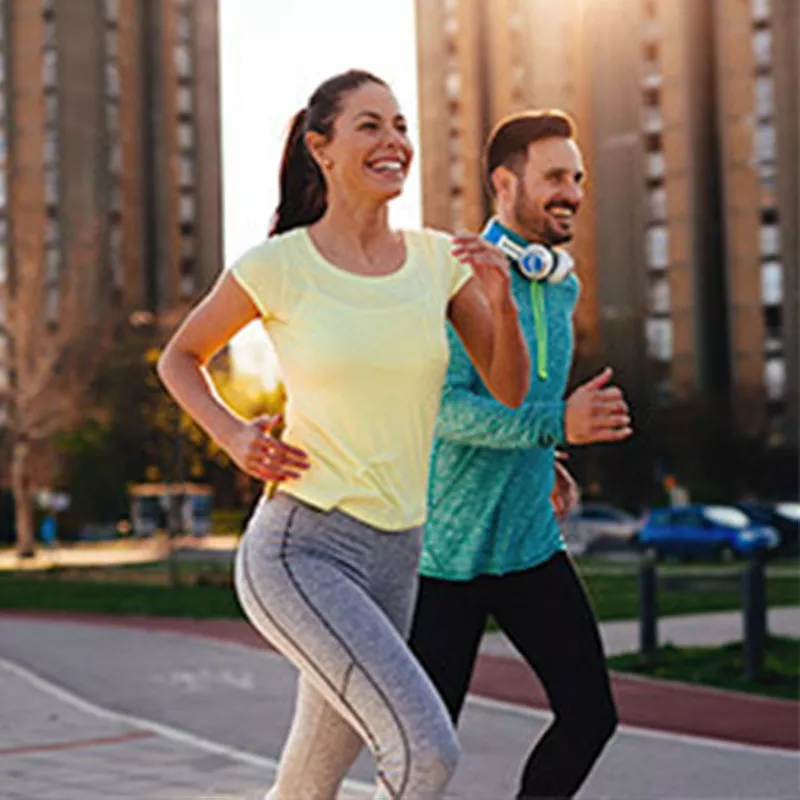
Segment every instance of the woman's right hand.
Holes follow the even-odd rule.
[[[248,475],[266,483],[281,482],[286,480],[299,478],[303,471],[310,467],[307,454],[303,451],[286,444],[273,436],[272,431],[283,423],[282,414],[258,418],[242,424],[239,430],[227,441],[221,443],[228,454],[237,466]]]

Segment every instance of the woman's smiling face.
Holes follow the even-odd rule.
[[[407,123],[391,90],[381,84],[370,82],[343,95],[340,110],[333,124],[333,134],[328,140],[313,132],[308,134],[308,144],[321,163],[328,183],[329,192],[343,190],[345,194],[378,201],[388,201],[401,193],[413,156],[413,148],[407,135]]]

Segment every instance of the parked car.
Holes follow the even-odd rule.
[[[772,504],[751,502],[745,502],[737,505],[754,523],[768,525],[776,529],[780,535],[781,541],[776,551],[779,555],[800,555],[800,502],[785,502]]]
[[[561,524],[561,531],[570,553],[574,555],[596,552],[618,550],[629,550],[635,547],[642,520],[621,509],[602,503],[585,503],[576,507]]]
[[[653,556],[673,555],[678,556],[702,556],[717,557],[727,561],[761,550],[773,550],[780,542],[779,533],[772,527],[752,522],[744,512],[735,507],[715,505],[691,505],[683,507],[653,510],[646,519],[639,538],[640,547]]]

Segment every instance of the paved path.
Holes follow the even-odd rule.
[[[672,644],[683,647],[704,646],[718,646],[743,639],[742,612],[719,612],[712,613],[663,617],[658,620],[658,637],[660,644]],[[607,656],[638,651],[639,645],[639,629],[637,621],[604,622],[600,628]],[[768,609],[768,629],[771,634],[792,637],[800,639],[800,607],[780,607]],[[517,652],[502,633],[493,633],[484,637],[480,652],[517,658]]]
[[[274,770],[275,762],[145,719],[119,713],[97,706],[9,661],[0,658],[0,706],[3,710],[0,726],[0,797],[4,800],[107,800],[111,798],[136,798],[140,800],[198,800],[216,798],[261,799]],[[342,800],[367,797],[370,786],[353,784],[341,793]]]
[[[242,624],[176,620],[106,620],[0,614],[0,798],[11,800],[94,800],[111,797],[163,800],[214,798],[260,798],[269,784],[291,714],[295,671],[277,654],[236,641],[247,628]],[[742,744],[648,730],[624,724],[579,797],[583,800],[662,800],[666,798],[752,798],[786,800],[800,796],[800,758],[784,748]],[[525,705],[472,695],[459,730],[464,754],[447,800],[500,800],[512,797],[517,771],[530,745],[550,719],[549,713],[531,707],[531,697],[524,697]],[[727,723],[752,719],[756,728],[741,733],[758,738],[758,729],[780,729],[788,719],[798,728],[798,704],[670,685],[671,695],[659,699],[653,687],[665,688],[658,682],[627,683],[628,700],[619,695],[622,684],[614,686],[624,714],[655,704],[662,717],[669,710],[726,720],[725,709],[736,708]],[[514,670],[528,671],[514,658],[482,656],[475,685],[496,698],[525,683]],[[368,797],[372,771],[371,759],[361,756],[343,798]]]

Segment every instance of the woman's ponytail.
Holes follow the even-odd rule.
[[[308,113],[307,109],[301,109],[293,118],[284,148],[281,162],[279,180],[279,202],[272,220],[269,235],[273,236],[290,230],[297,227],[309,225],[317,221],[325,212],[327,205],[327,190],[324,177],[319,167],[311,155],[305,142]]]

